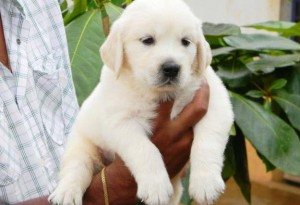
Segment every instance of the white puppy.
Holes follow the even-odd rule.
[[[102,70],[101,81],[83,105],[71,133],[61,167],[60,180],[58,186],[49,199],[53,204],[81,204],[83,194],[91,181],[98,147],[119,154],[132,173],[138,185],[137,196],[149,205],[168,204],[177,204],[180,197],[181,187],[177,177],[173,182],[173,187],[168,175],[159,151],[150,141],[152,125],[151,121],[156,115],[155,111],[159,102],[171,98],[176,100],[171,115],[173,119],[193,97],[196,90],[201,86],[201,82],[206,78],[210,87],[210,100],[207,114],[194,128],[194,140],[191,152],[191,168],[189,194],[198,202],[202,204],[210,204],[224,191],[224,183],[221,176],[223,161],[223,154],[233,120],[233,114],[228,94],[221,81],[209,65],[211,61],[211,53],[210,48],[203,35],[200,21],[195,17],[185,3],[181,0],[136,0],[125,10],[120,18],[113,24],[110,34],[101,48],[101,55],[105,65]]]

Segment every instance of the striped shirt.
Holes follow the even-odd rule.
[[[58,170],[66,139],[78,110],[78,106],[73,86],[65,33],[59,5],[57,0],[0,0],[0,12],[3,24],[6,45],[10,62],[11,72],[0,62],[0,204],[11,204],[49,194],[56,187]]]

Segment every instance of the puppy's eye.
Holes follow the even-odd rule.
[[[191,41],[189,39],[185,38],[184,38],[180,40],[182,41],[181,42],[183,46],[188,47],[190,45]]]
[[[146,36],[148,37],[141,38],[140,41],[145,45],[149,45],[147,46],[155,44],[155,39],[152,37],[150,36]]]

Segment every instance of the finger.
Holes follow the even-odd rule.
[[[157,112],[158,113],[157,116],[154,121],[154,127],[156,127],[162,125],[167,121],[170,120],[170,116],[174,102],[175,101],[164,101],[166,102],[161,102],[159,105]]]
[[[174,153],[168,153],[172,156],[176,155],[176,157],[171,157],[168,158],[168,162],[166,162],[166,165],[170,176],[172,177],[178,174],[182,169],[188,161],[190,157],[190,151],[192,146],[193,138],[193,133],[192,129],[191,129],[184,133],[184,134],[177,142],[172,145],[172,152]],[[174,154],[175,151],[178,154]]]
[[[194,98],[192,102],[187,105],[175,120],[171,122],[171,126],[173,127],[175,134],[176,132],[180,133],[194,126],[197,122],[201,120],[206,113],[208,108],[209,100],[209,86],[205,79],[201,87],[196,93]]]
[[[173,142],[175,145],[177,149],[190,150],[193,140],[193,129],[191,128],[186,131],[182,133],[180,137],[179,138],[178,136],[176,141],[174,140]]]

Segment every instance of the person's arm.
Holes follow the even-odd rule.
[[[170,120],[170,115],[173,104],[170,102],[162,103],[159,108],[158,112],[158,116],[155,122],[155,128],[152,140],[154,144],[158,147],[162,155],[168,172],[171,178],[177,175],[182,169],[189,159],[190,151],[193,139],[192,127],[205,115],[208,107],[209,95],[209,88],[206,82],[197,93],[193,101],[188,105],[185,108],[175,120]],[[137,185],[133,177],[124,163],[120,158],[118,158],[106,167],[105,171],[109,200],[110,205],[127,205],[136,203],[140,201],[136,197]],[[100,174],[98,174],[93,177],[91,184],[84,195],[83,202],[84,205],[92,205],[96,204],[100,205],[104,205],[104,194]],[[47,205],[51,204],[47,201],[47,197],[43,197],[34,199],[18,204],[21,205]]]

